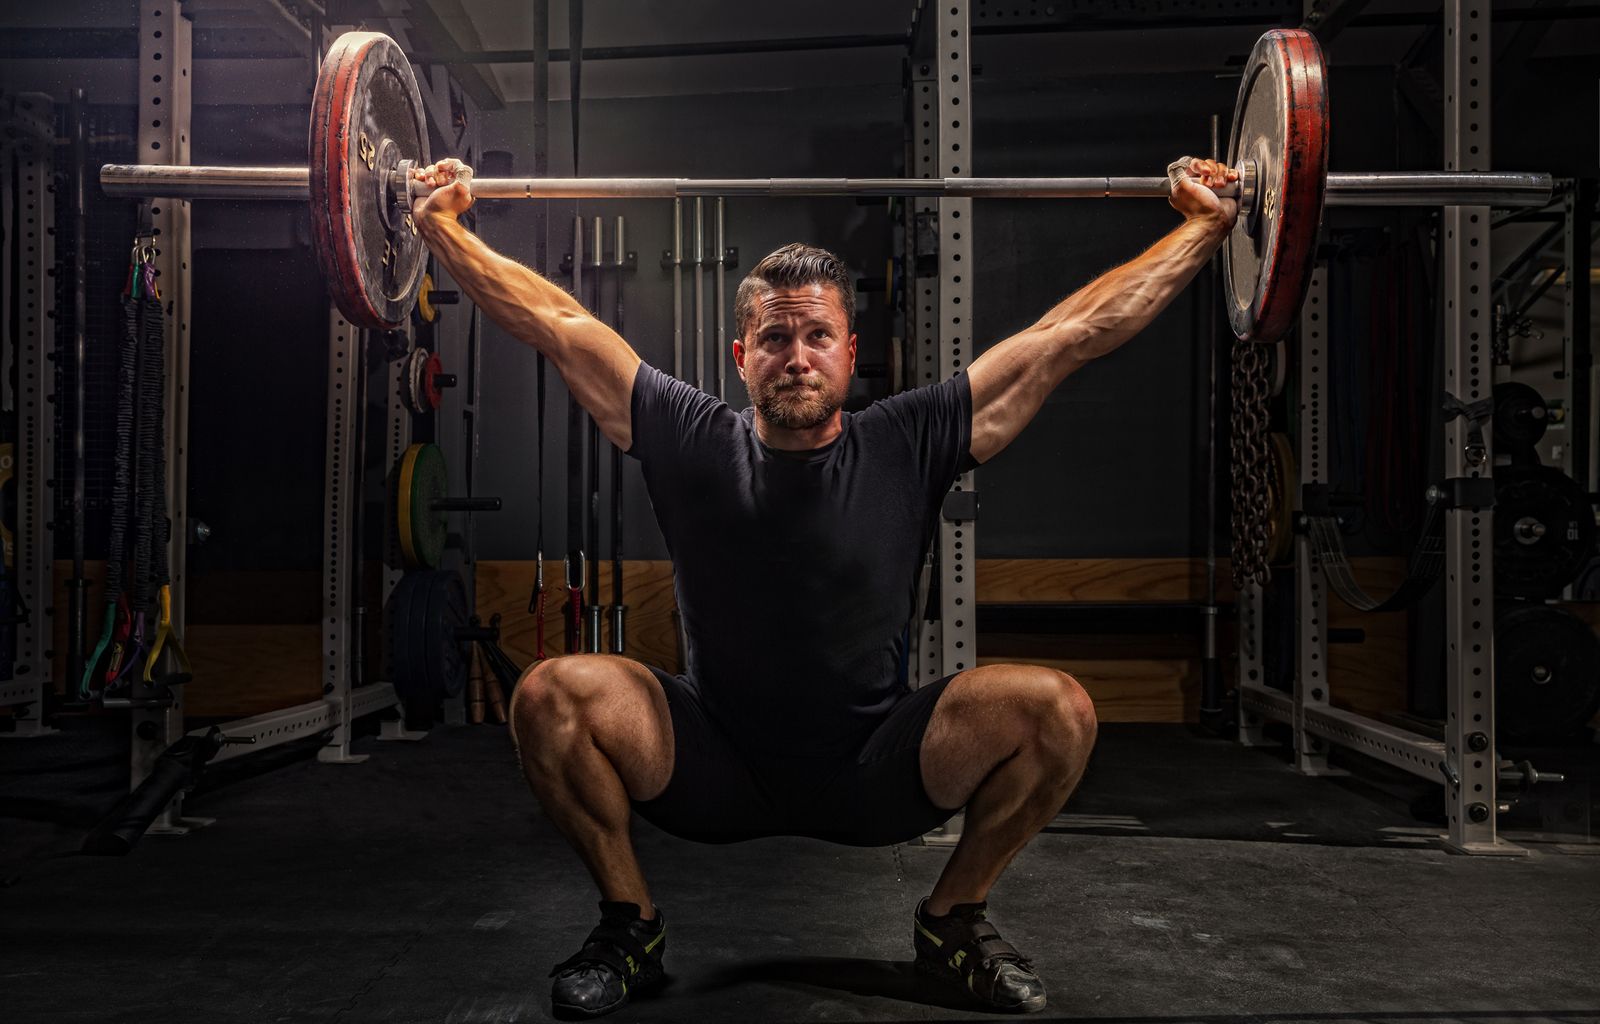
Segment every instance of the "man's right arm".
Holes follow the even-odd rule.
[[[497,253],[459,223],[455,213],[423,209],[417,218],[419,231],[430,250],[481,311],[507,331],[549,358],[581,405],[590,413],[602,433],[625,452],[632,446],[631,405],[633,385],[641,359],[619,335],[587,312],[571,295],[524,266]]]

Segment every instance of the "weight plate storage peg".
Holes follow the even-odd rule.
[[[446,497],[448,478],[444,455],[434,444],[414,444],[408,447],[401,460],[395,492],[398,536],[405,564],[411,568],[437,568],[442,557],[448,533],[448,513],[439,505]]]
[[[309,186],[314,248],[332,299],[355,327],[391,330],[402,327],[419,294],[427,254],[408,207],[390,201],[391,175],[402,170],[402,160],[419,166],[430,163],[424,109],[412,68],[396,42],[382,33],[352,32],[340,36],[328,50],[318,76],[313,101],[309,143]]]

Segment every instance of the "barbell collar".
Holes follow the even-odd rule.
[[[772,178],[742,179],[624,178],[474,178],[470,185],[476,199],[762,197],[871,197],[1056,199],[1071,198],[1166,197],[1170,191],[1167,177],[971,178]],[[1552,175],[1508,172],[1336,172],[1327,175],[1325,202],[1331,206],[1401,206],[1480,205],[1500,207],[1545,206],[1554,190]],[[112,197],[218,198],[308,200],[308,171],[302,167],[236,167],[108,164],[101,168],[101,191]],[[1220,194],[1238,195],[1239,183],[1231,183]],[[414,195],[427,194],[426,185],[410,184]],[[396,194],[407,180],[394,182]]]

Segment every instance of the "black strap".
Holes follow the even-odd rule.
[[[110,530],[107,557],[105,592],[108,603],[114,604],[124,588],[124,563],[127,557],[127,532],[132,522],[133,467],[135,444],[135,392],[138,354],[137,299],[127,296],[122,302],[123,330],[118,348],[117,392],[115,411],[115,448]],[[137,265],[132,273],[142,273]]]
[[[611,493],[612,515],[611,557],[612,565],[612,633],[610,653],[623,654],[625,645],[621,624],[626,612],[623,587],[624,530],[623,481],[623,455],[620,447],[613,445],[611,452]],[[626,257],[619,244],[614,263],[615,277],[613,327],[618,335],[625,338],[623,291]],[[620,227],[617,241],[623,241]]]
[[[624,926],[603,923],[592,931],[579,951],[552,969],[551,977],[576,966],[590,965],[610,967],[626,980],[654,958],[636,936]]]
[[[136,465],[134,473],[134,554],[133,605],[136,612],[147,608],[153,600],[158,583],[155,578],[154,551],[158,529],[164,544],[164,522],[157,519],[158,514],[164,517],[164,463],[162,394],[164,377],[164,332],[161,302],[152,296],[144,295],[136,302],[135,329],[139,341],[135,388],[136,444]]]
[[[535,579],[530,595],[527,613],[534,614],[538,611],[539,600],[544,591],[544,520],[545,494],[544,479],[546,384],[546,360],[542,352],[536,355],[536,485],[537,507],[536,544],[536,564]],[[542,646],[542,633],[539,638]]]
[[[1372,598],[1357,584],[1344,547],[1338,519],[1329,514],[1307,514],[1304,519],[1313,554],[1331,590],[1347,604],[1361,612],[1388,612],[1414,607],[1432,588],[1442,571],[1444,562],[1444,509],[1447,503],[1444,492],[1438,488],[1430,488],[1421,534],[1409,560],[1406,579],[1385,599]],[[1315,488],[1309,487],[1304,490],[1303,507],[1319,505]]]
[[[567,554],[564,567],[566,590],[566,654],[580,653],[583,649],[583,593],[585,585],[586,549],[584,505],[587,493],[584,453],[585,413],[569,384],[567,410]],[[583,234],[581,218],[574,217],[573,272],[576,281],[580,281],[583,258]],[[573,287],[574,297],[581,303],[583,297],[579,288]]]

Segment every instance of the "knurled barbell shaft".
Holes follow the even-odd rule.
[[[1166,197],[1170,190],[1167,177],[1123,177],[971,178],[783,178],[755,179],[613,178],[472,179],[473,196],[483,199],[559,198],[677,198],[701,196],[935,197],[1041,199],[1060,198]],[[1380,206],[1480,205],[1504,207],[1542,206],[1552,198],[1553,180],[1550,174],[1495,172],[1335,172],[1326,176],[1327,205]],[[101,189],[109,196],[178,198],[309,199],[308,169],[301,167],[228,167],[108,164],[101,168]]]

